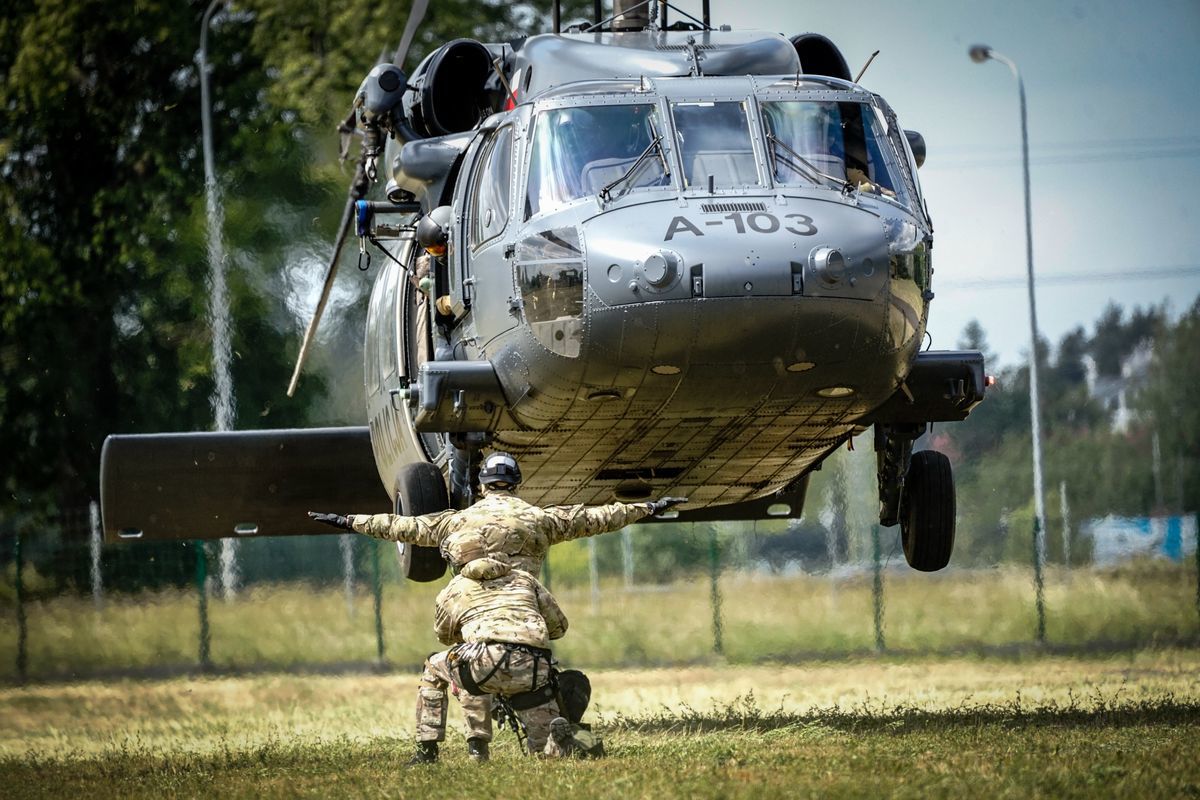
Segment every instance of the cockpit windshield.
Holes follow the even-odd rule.
[[[597,195],[605,188],[619,182],[622,192],[637,188],[670,185],[670,175],[664,170],[665,158],[643,156],[664,130],[656,108],[652,103],[561,108],[542,111],[536,118],[529,172],[525,218],[552,211],[577,198]]]
[[[834,178],[862,191],[881,195],[908,204],[907,191],[894,163],[883,155],[888,141],[871,106],[857,102],[789,101],[765,101],[761,103],[763,119],[775,182],[780,185],[820,183],[815,178]]]
[[[754,157],[745,102],[739,101],[683,101],[671,104],[683,167],[685,186],[707,187],[711,180],[713,189],[735,189],[761,185]]]

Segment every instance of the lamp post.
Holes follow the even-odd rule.
[[[1034,284],[1029,159],[1026,98],[1024,84],[1016,64],[1010,59],[986,45],[977,44],[970,47],[968,52],[972,61],[980,64],[992,59],[1007,66],[1017,81],[1019,93],[1022,147],[1027,275],[1031,340],[1029,360],[1035,514],[1034,527],[1034,560],[1038,623],[1037,638],[1040,643],[1045,637],[1043,582],[1042,572],[1045,559],[1045,516],[1042,465],[1042,452],[1037,354],[1038,332]]]

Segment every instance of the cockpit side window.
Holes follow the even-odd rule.
[[[548,109],[539,113],[534,124],[525,212],[525,218],[553,211],[578,198],[595,196],[616,181],[624,192],[640,188],[670,186],[670,179],[663,167],[663,159],[652,151],[652,142],[664,132],[656,107],[650,104],[621,104]]]
[[[512,129],[510,125],[499,130],[485,146],[486,150],[480,159],[473,192],[473,211],[471,215],[470,244],[474,248],[496,237],[505,229],[509,216],[511,175]]]
[[[884,150],[892,147],[869,104],[854,102],[788,101],[765,101],[761,103],[764,130],[768,140],[768,152],[772,153],[773,179],[777,185],[822,185],[820,178],[831,177],[837,181],[847,181],[859,190],[881,195],[905,204],[909,202],[907,186],[895,163],[886,156]]]
[[[711,176],[714,189],[735,189],[761,185],[752,145],[745,101],[708,101],[682,102],[672,103],[672,108],[683,169],[685,187],[706,187]]]

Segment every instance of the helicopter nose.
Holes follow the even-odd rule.
[[[867,300],[877,297],[885,286],[889,269],[885,227],[878,216],[854,207],[828,203],[809,203],[809,213],[802,213],[793,206],[773,207],[761,202],[736,203],[704,203],[685,210],[671,203],[614,210],[590,221],[585,228],[589,282],[597,300],[606,306],[695,298],[804,296]]]

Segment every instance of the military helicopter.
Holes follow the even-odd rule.
[[[362,150],[324,290],[297,361],[293,392],[351,228],[379,266],[370,296],[364,344],[367,428],[109,436],[102,457],[103,518],[107,537],[204,538],[325,532],[303,516],[307,508],[424,513],[472,503],[482,453],[499,448],[518,457],[525,477],[520,494],[536,504],[586,504],[674,495],[690,498],[673,516],[679,521],[799,518],[810,476],[832,452],[871,429],[877,457],[880,524],[900,525],[906,561],[920,571],[946,566],[954,541],[955,493],[949,460],[937,451],[913,452],[913,442],[934,422],[962,420],[984,397],[988,379],[980,352],[922,350],[932,293],[932,226],[916,174],[926,155],[921,134],[903,129],[886,100],[861,86],[834,42],[819,34],[782,35],[712,26],[707,1],[698,20],[665,2],[618,0],[606,19],[596,1],[592,22],[563,28],[555,2],[552,33],[500,44],[458,38],[435,49],[408,76],[401,67],[424,4],[417,4],[396,57],[371,69],[342,130],[362,137]],[[400,546],[404,573],[413,580],[436,580],[446,567],[435,550]],[[418,260],[432,252],[430,275],[417,280]],[[384,200],[365,199],[372,184],[383,185]]]

